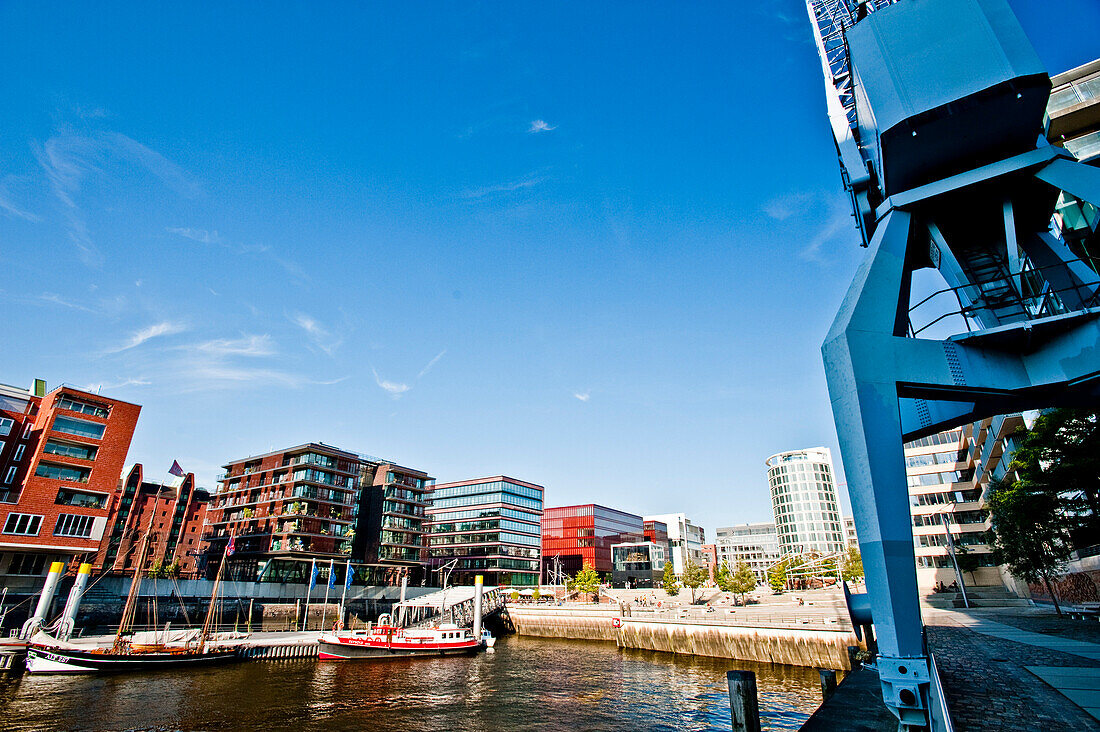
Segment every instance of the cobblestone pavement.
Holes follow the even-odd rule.
[[[944,683],[950,712],[958,732],[1077,732],[1100,731],[1100,723],[1023,667],[1030,665],[1100,668],[1100,663],[1076,656],[979,634],[938,619],[930,619],[927,634],[929,644],[936,657]],[[1038,630],[1030,625],[1019,625],[1026,630]],[[997,617],[997,622],[1005,622],[1005,618]]]

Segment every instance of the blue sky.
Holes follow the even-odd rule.
[[[6,347],[0,381],[25,386],[35,377],[97,389],[144,406],[129,458],[157,472],[177,459],[209,487],[220,463],[311,439],[391,458],[448,481],[501,473],[544,484],[549,505],[594,501],[640,513],[686,512],[705,528],[771,518],[763,460],[776,451],[836,443],[818,347],[862,254],[848,214],[824,114],[822,79],[803,6],[783,0],[746,11],[744,3],[324,5],[304,3],[201,8],[158,3],[100,6],[5,3],[0,9],[0,313],[0,340]],[[1096,57],[1100,7],[1093,0],[1015,1],[1014,6],[1052,74]]]

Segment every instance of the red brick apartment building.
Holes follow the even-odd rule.
[[[64,385],[47,392],[45,381],[36,380],[32,390],[0,384],[0,574],[9,588],[17,585],[9,576],[35,576],[43,574],[50,561],[86,560],[98,553],[141,407]]]
[[[143,466],[139,463],[132,466],[119,484],[118,495],[109,517],[108,527],[95,562],[97,568],[105,571],[132,572],[135,568],[142,538],[146,530],[150,530],[150,542],[143,568],[150,569],[158,562],[164,567],[175,566],[181,577],[195,577],[204,523],[211,495],[205,490],[195,488],[194,473],[188,473],[181,477],[173,477],[164,484],[145,480]]]
[[[385,582],[406,570],[422,566],[424,493],[434,480],[424,473],[320,443],[309,443],[229,462],[219,480],[221,487],[207,509],[206,529],[202,537],[207,576],[217,568],[230,536],[235,535],[235,551],[228,568],[234,579],[303,582],[313,560],[326,572],[330,559],[339,565],[348,560],[373,566],[356,568],[364,582]]]

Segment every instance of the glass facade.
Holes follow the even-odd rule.
[[[615,544],[638,542],[644,540],[644,529],[642,517],[594,504],[549,508],[542,516],[542,542],[543,560],[548,566],[552,563],[566,573],[575,574],[587,562],[599,572],[606,575],[612,573],[613,565],[611,546]]]
[[[716,549],[719,564],[725,563],[732,572],[742,561],[750,568],[759,581],[764,582],[769,568],[781,559],[778,536],[775,523],[767,522],[720,528],[716,531],[717,539]]]
[[[781,554],[798,554],[810,552],[825,555],[845,551],[845,536],[838,503],[830,452],[825,447],[775,454],[767,460],[768,476],[777,535]]]
[[[473,584],[475,574],[483,574],[486,585],[534,585],[539,583],[540,519],[542,515],[543,487],[499,476],[482,480],[438,485],[427,494],[427,559],[429,570],[439,572],[439,583],[445,580],[450,584]]]

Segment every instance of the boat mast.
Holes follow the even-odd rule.
[[[154,500],[151,507],[149,521],[141,543],[133,577],[122,613],[119,626],[112,649],[116,653],[124,650],[123,636],[131,628],[136,612],[136,602],[142,580],[142,575],[154,518],[156,514],[156,503]]]
[[[210,633],[210,629],[214,616],[218,592],[229,554],[230,546],[233,546],[234,536],[231,534],[230,539],[223,552],[223,556],[216,574],[208,610],[201,633],[198,640],[198,652],[202,653]]]

